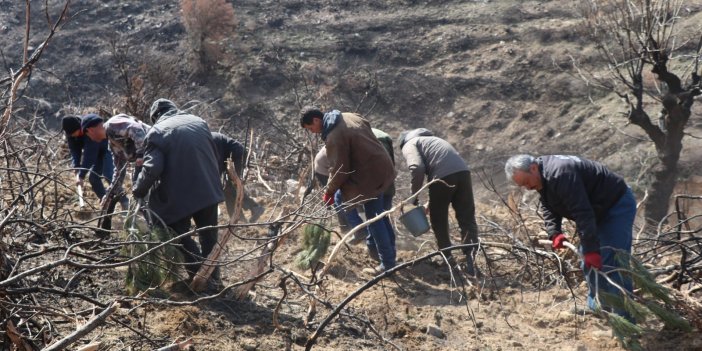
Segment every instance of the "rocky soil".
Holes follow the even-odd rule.
[[[456,146],[473,167],[482,235],[487,242],[504,240],[503,228],[516,228],[497,195],[486,186],[490,179],[502,195],[509,191],[501,171],[505,159],[513,153],[573,153],[599,160],[624,175],[640,194],[647,184],[646,169],[655,150],[637,129],[626,124],[621,99],[593,89],[573,73],[572,60],[594,65],[601,61],[583,31],[577,1],[453,0],[233,0],[238,24],[228,60],[212,77],[188,77],[188,66],[173,67],[183,74],[184,95],[172,97],[178,102],[207,101],[206,116],[212,126],[244,139],[247,126],[253,127],[258,145],[269,151],[262,177],[281,190],[283,179],[296,178],[305,159],[286,159],[280,149],[293,150],[298,144],[279,141],[280,135],[294,135],[300,144],[306,141],[296,122],[301,105],[313,102],[327,108],[360,111],[377,127],[395,136],[405,129],[427,127]],[[333,320],[314,349],[327,350],[616,350],[620,349],[604,320],[572,313],[575,306],[582,306],[585,289],[580,276],[573,276],[574,296],[562,279],[549,274],[546,283],[540,273],[521,266],[522,261],[508,258],[490,264],[483,258],[478,262],[482,270],[495,270],[486,281],[467,287],[455,282],[445,267],[429,262],[420,263],[360,295],[348,307],[349,314]],[[119,110],[121,83],[109,53],[109,40],[116,37],[133,44],[137,53],[154,50],[165,55],[185,55],[178,2],[170,0],[136,1],[75,1],[71,5],[72,20],[53,38],[25,90],[17,113],[40,116],[51,131],[57,131],[59,118],[66,111]],[[151,305],[141,308],[141,319],[129,319],[133,326],[159,340],[158,347],[180,337],[193,337],[196,350],[299,350],[329,309],[321,307],[309,328],[303,325],[308,299],[295,287],[280,308],[281,330],[274,329],[271,319],[282,292],[278,285],[283,274],[276,273],[263,280],[244,302],[225,297],[210,302],[181,307]],[[360,271],[374,265],[361,247],[346,248],[325,284],[324,299],[336,304],[371,278]],[[20,62],[25,4],[15,0],[0,0],[0,45],[5,71]],[[678,334],[654,324],[642,343],[647,350],[702,350],[700,334]],[[702,125],[702,101],[695,106],[681,162],[681,180],[700,172]],[[101,349],[118,350],[134,345],[148,349],[137,335],[112,322],[89,336],[104,343]],[[405,262],[430,251],[434,244],[430,233],[415,239],[398,225],[399,258]],[[251,177],[251,191],[273,217],[281,211],[275,205],[284,192],[267,191]],[[93,283],[111,297],[120,293],[124,271],[110,271]],[[40,2],[33,1],[31,47],[39,45],[47,29]],[[682,28],[700,34],[702,4],[688,4]],[[298,249],[294,234],[277,254],[283,268],[294,269],[290,261]],[[398,154],[398,193],[406,195],[410,184]],[[236,240],[230,244],[229,258],[250,248],[250,241]],[[225,283],[240,281],[247,269],[235,267],[225,273]],[[265,227],[241,230],[247,236],[265,235]],[[57,13],[63,2],[50,0],[50,13]],[[502,257],[505,253],[494,248],[487,257]]]

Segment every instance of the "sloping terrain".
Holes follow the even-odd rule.
[[[572,59],[592,65],[599,60],[581,28],[578,1],[338,0],[232,0],[238,22],[230,62],[210,79],[187,80],[187,66],[173,68],[182,72],[186,95],[173,97],[180,103],[193,100],[210,102],[209,123],[243,139],[248,125],[252,127],[263,150],[271,149],[260,175],[276,187],[286,178],[298,178],[299,160],[284,153],[298,146],[279,141],[281,131],[270,126],[276,123],[305,142],[297,122],[300,105],[314,103],[329,108],[360,111],[377,127],[395,136],[404,129],[427,127],[456,146],[473,167],[481,231],[486,242],[504,240],[505,231],[518,227],[483,182],[492,177],[500,192],[508,192],[502,169],[504,160],[513,153],[573,153],[603,161],[641,189],[653,146],[642,138],[642,133],[625,123],[620,99],[591,89],[571,71]],[[496,247],[487,251],[496,261],[490,264],[482,257],[478,263],[492,278],[473,286],[457,285],[444,265],[423,261],[364,293],[349,305],[349,313],[333,320],[321,336],[316,350],[515,350],[620,350],[604,320],[572,313],[575,305],[582,306],[585,289],[578,274],[570,278],[575,297],[547,259],[537,265],[548,265],[548,272],[535,269]],[[182,43],[185,34],[176,0],[72,1],[70,22],[57,34],[34,72],[17,113],[39,115],[55,131],[64,106],[83,111],[119,109],[121,83],[109,53],[109,40],[116,36],[133,44],[137,54],[154,48],[166,55],[185,55]],[[285,275],[279,272],[264,279],[244,302],[227,297],[191,306],[146,305],[137,318],[128,315],[138,302],[120,309],[122,321],[153,337],[155,343],[136,342],[140,336],[112,322],[90,336],[103,342],[103,349],[118,350],[134,344],[144,349],[162,346],[179,337],[193,337],[196,350],[298,350],[330,310],[322,306],[309,328],[303,325],[309,299],[288,280],[289,295],[280,308],[280,331],[271,322],[282,291],[278,285]],[[374,265],[361,246],[344,249],[321,293],[324,299],[337,304],[371,278],[360,271]],[[0,0],[0,42],[7,67],[16,67],[20,59],[25,5],[15,0]],[[646,349],[702,350],[699,334],[683,335],[656,327],[642,342]],[[435,243],[430,233],[414,239],[397,224],[399,258],[405,262],[429,252]],[[124,272],[111,270],[85,287],[111,298],[120,294]],[[701,140],[689,136],[683,150],[681,179],[699,172]],[[262,220],[278,214],[277,202],[287,191],[271,192],[254,183],[251,191],[269,210]],[[294,270],[291,261],[298,249],[294,234],[276,254],[280,267]],[[692,3],[686,10],[685,28],[700,33],[702,5]],[[38,45],[45,32],[44,16],[35,2],[31,46]],[[400,156],[396,154],[400,195],[408,194],[409,181]],[[696,104],[689,134],[702,137],[701,103]],[[236,283],[246,272],[245,267],[230,267],[225,272],[225,283]],[[251,248],[247,240],[233,240],[228,259]],[[265,228],[241,229],[246,236],[265,236]],[[51,13],[56,13],[63,2],[51,0]]]

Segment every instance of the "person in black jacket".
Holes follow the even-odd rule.
[[[217,225],[217,206],[224,198],[219,179],[219,170],[214,142],[206,122],[199,117],[180,111],[174,103],[165,99],[158,99],[151,105],[150,116],[155,122],[147,134],[142,169],[132,187],[132,192],[135,198],[144,198],[148,195],[148,207],[159,216],[155,224],[164,224],[179,235],[191,231],[191,219],[200,228]],[[217,243],[217,228],[199,231],[199,237],[201,252],[194,240],[189,235],[180,239],[188,273],[192,279],[199,269],[202,259],[207,257]],[[221,285],[218,267],[213,273],[211,282],[216,286]]]
[[[228,200],[236,198],[236,190],[232,185],[231,181],[227,180],[226,160],[230,158],[233,162],[238,176],[241,177],[243,172],[245,153],[245,146],[236,140],[218,132],[212,132],[212,137],[216,147],[220,175],[224,180],[225,202],[229,213],[233,212],[234,203]],[[260,216],[264,212],[264,208],[253,200],[245,191],[244,194],[242,208],[250,211],[248,222],[253,223],[257,221]]]
[[[113,168],[112,155],[108,149],[108,144],[106,140],[96,142],[90,139],[85,133],[85,129],[103,121],[100,117],[94,114],[88,114],[82,117],[74,116],[65,116],[62,120],[62,128],[65,133],[68,146],[71,156],[71,166],[75,168],[76,180],[76,185],[82,186],[86,175],[93,190],[99,199],[102,199],[106,193],[105,187],[102,180],[103,176],[110,183],[112,182]]]
[[[575,156],[553,155],[535,158],[530,155],[517,155],[510,158],[505,165],[506,176],[520,186],[540,193],[540,207],[553,249],[561,249],[566,238],[561,227],[563,217],[575,221],[577,232],[580,238],[580,248],[583,255],[583,267],[589,287],[588,306],[594,310],[598,303],[596,287],[603,291],[614,294],[621,294],[620,290],[613,286],[595,271],[599,270],[605,273],[618,268],[626,268],[614,256],[621,253],[625,263],[631,253],[632,237],[632,229],[636,211],[636,201],[630,189],[622,178],[599,163]],[[628,276],[617,272],[607,274],[611,280],[629,292],[632,292],[632,282]],[[631,319],[624,311],[615,309],[618,314]]]

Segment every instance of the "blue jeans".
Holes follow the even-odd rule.
[[[349,231],[364,222],[357,210],[355,206],[343,210],[343,199],[340,189],[335,193],[334,202],[335,208],[339,214],[339,221],[341,226],[348,228]],[[366,243],[371,256],[372,257],[378,257],[378,252],[375,243],[368,227],[365,229]],[[382,200],[383,211],[386,211],[392,208],[392,196],[387,196],[383,195]],[[394,237],[394,230],[393,235]]]
[[[627,258],[631,254],[632,238],[632,229],[636,211],[636,201],[631,190],[627,188],[627,191],[609,211],[605,217],[598,223],[597,228],[603,267],[602,272],[605,273],[617,268],[628,268],[628,264],[622,265],[614,257],[619,252],[624,254],[623,258]],[[600,291],[605,291],[612,294],[621,295],[620,290],[610,284],[607,280],[600,276],[593,270],[584,268],[584,263],[583,268],[589,289],[587,302],[589,307],[594,310],[597,304],[595,299],[597,286]],[[633,291],[633,285],[629,276],[617,272],[608,275],[610,279],[629,293]],[[614,312],[632,321],[631,315],[622,310],[614,309]]]
[[[90,170],[88,179],[91,187],[100,200],[107,193],[101,177],[105,177],[111,184],[114,171],[114,166],[111,152],[109,150],[99,155],[95,163]]]
[[[381,267],[384,271],[396,266],[396,257],[395,234],[388,217],[387,216],[369,225],[370,236],[367,242],[369,245],[369,249],[374,248],[377,252],[381,262]],[[366,217],[369,219],[375,218],[378,214],[384,212],[384,204],[382,193],[378,198],[367,201],[363,204]]]

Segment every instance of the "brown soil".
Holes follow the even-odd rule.
[[[639,139],[643,133],[626,124],[620,114],[624,108],[617,97],[591,91],[567,69],[570,54],[590,63],[598,61],[594,50],[581,33],[576,1],[420,1],[406,0],[312,1],[232,0],[239,23],[232,65],[217,79],[193,87],[182,101],[223,99],[214,105],[213,126],[225,126],[242,140],[247,119],[264,140],[276,145],[278,130],[270,130],[270,118],[296,130],[299,108],[286,76],[289,61],[296,61],[311,79],[313,91],[333,91],[318,101],[326,107],[352,110],[357,107],[376,126],[396,136],[403,129],[428,126],[456,146],[473,167],[482,236],[485,241],[508,241],[502,229],[517,231],[507,212],[483,183],[491,178],[501,192],[507,192],[501,169],[506,156],[518,152],[549,153],[575,153],[606,162],[640,190],[646,186],[646,160],[652,155],[653,145]],[[483,256],[477,264],[490,278],[470,288],[453,282],[447,269],[425,261],[402,271],[358,296],[323,332],[314,350],[393,350],[392,344],[404,350],[621,350],[605,321],[590,315],[580,316],[571,312],[575,306],[583,306],[585,291],[580,275],[570,277],[574,295],[552,267],[545,274],[498,249],[488,249],[487,256],[504,258],[488,265]],[[119,99],[119,84],[106,51],[106,38],[117,31],[133,41],[179,56],[183,31],[176,2],[169,0],[134,2],[73,0],[72,13],[81,14],[59,33],[40,63],[43,70],[35,72],[24,100],[51,128],[58,125],[57,111],[69,104],[89,109]],[[299,350],[330,310],[318,303],[317,316],[308,327],[303,324],[309,299],[288,279],[288,293],[278,316],[282,329],[276,331],[271,320],[283,291],[277,286],[284,274],[277,272],[260,281],[245,301],[236,301],[228,295],[188,307],[126,301],[118,313],[118,320],[153,339],[152,344],[114,321],[90,334],[91,339],[104,341],[101,350],[154,349],[183,338],[193,338],[196,350]],[[360,245],[343,250],[318,294],[335,306],[371,278],[361,270],[374,265]],[[23,4],[15,0],[0,0],[0,23],[7,24],[0,42],[9,62],[18,62],[22,34]],[[641,344],[648,350],[702,350],[701,333],[678,334],[653,323]],[[98,294],[103,302],[123,293],[124,270],[110,270],[82,279],[80,291]],[[430,233],[415,239],[398,227],[398,257],[405,262],[430,251],[435,244]],[[681,163],[681,178],[699,172],[701,139],[686,138]],[[293,271],[292,261],[298,249],[296,232],[275,253],[276,264]],[[286,191],[272,193],[252,186],[251,192],[268,208],[262,220],[279,215],[276,202]],[[298,175],[280,163],[261,175],[282,189],[282,179]],[[252,261],[225,268],[224,283],[234,283],[244,278]],[[690,4],[684,26],[698,34],[702,5]],[[231,241],[226,257],[232,259],[254,247],[251,241],[236,239]],[[407,195],[409,184],[401,156],[396,154],[399,195]],[[265,237],[267,229],[263,226],[239,230],[242,238]],[[692,117],[689,132],[696,137],[702,134],[702,122]],[[44,27],[34,25],[32,45],[37,45]],[[184,302],[197,297],[181,291],[171,297]],[[431,324],[441,329],[443,338],[426,333]],[[75,195],[66,194],[64,205],[75,206]],[[362,103],[361,97],[375,83],[376,90]],[[61,332],[70,332],[75,326],[59,325]],[[693,113],[698,117],[702,108],[698,102]],[[36,21],[42,21],[44,14],[36,11]],[[530,218],[537,234],[538,219]]]

